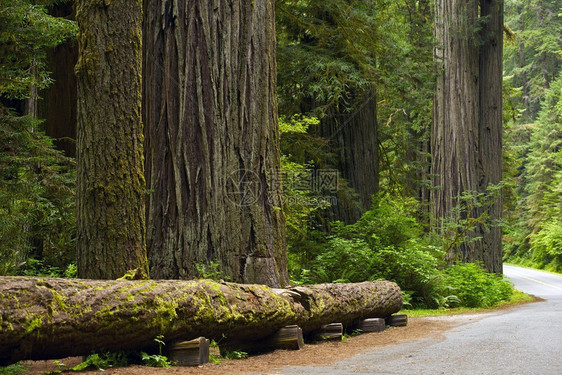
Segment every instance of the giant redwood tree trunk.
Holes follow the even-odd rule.
[[[78,99],[77,160],[78,165],[77,198],[77,250],[78,272],[81,277],[114,279],[124,275],[130,269],[138,269],[141,274],[149,274],[145,248],[144,210],[145,186],[143,163],[141,108],[141,59],[142,0],[116,1],[81,0],[76,3],[77,19],[80,29],[78,37],[79,49],[79,60],[76,66]]]
[[[293,288],[289,290],[273,289],[260,285],[244,285],[228,283],[217,283],[209,280],[187,281],[107,281],[5,277],[0,279],[0,366],[23,359],[52,359],[103,351],[138,350],[153,345],[155,336],[163,335],[166,341],[191,339],[201,336],[216,339],[221,342],[261,339],[270,335],[285,325],[297,324],[307,333],[333,321],[351,325],[364,318],[384,318],[400,310],[402,303],[400,288],[394,283],[382,281],[353,284],[324,284]]]
[[[474,28],[478,15],[478,0],[437,0],[435,6],[435,28],[437,45],[435,51],[436,61],[442,65],[442,73],[438,75],[434,108],[432,139],[432,172],[435,176],[434,181],[435,190],[432,195],[432,204],[433,214],[436,220],[455,220],[453,209],[460,204],[458,197],[465,191],[476,191],[478,186],[477,159],[478,135],[478,107],[479,101],[478,78],[478,59],[477,35]],[[463,249],[462,259],[468,261],[476,254],[472,242],[470,247]]]
[[[502,65],[503,12],[502,1],[492,0],[480,0],[481,14],[478,0],[437,0],[435,11],[435,25],[437,44],[435,51],[435,60],[443,66],[437,82],[437,91],[434,104],[434,118],[432,136],[433,172],[435,189],[432,195],[432,206],[434,218],[441,221],[436,224],[443,227],[443,222],[479,217],[485,220],[485,224],[476,224],[469,235],[471,239],[451,249],[448,259],[467,262],[482,261],[489,271],[501,272],[501,230],[494,227],[501,216],[501,200],[491,206],[467,208],[459,198],[465,192],[484,193],[490,184],[496,184],[501,180],[502,106]],[[483,31],[478,32],[477,24],[484,25]]]
[[[272,178],[280,166],[280,157],[275,90],[276,82],[274,0],[235,1],[217,0],[157,0],[145,2],[145,74],[146,174],[149,185],[147,241],[152,278],[191,278],[197,274],[197,268],[215,261],[223,274],[234,281],[278,286],[288,284],[285,248],[284,216],[278,206],[280,187]]]
[[[480,100],[478,131],[479,141],[479,156],[481,167],[478,190],[484,192],[491,185],[498,185],[502,180],[503,99],[502,91],[503,83],[503,50],[504,4],[503,0],[480,0],[480,17],[487,20],[481,33],[482,43],[480,50],[479,73],[479,102]],[[479,227],[481,239],[480,255],[477,259],[482,261],[491,272],[501,273],[503,269],[502,252],[502,229],[498,222],[502,217],[503,202],[502,195],[498,194],[493,200],[492,204],[479,210],[489,216],[487,227]]]

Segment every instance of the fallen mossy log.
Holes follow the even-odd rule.
[[[385,318],[398,311],[402,304],[401,291],[395,283],[383,281],[352,284],[323,284],[287,289],[273,289],[260,285],[245,285],[204,280],[190,281],[158,281],[152,280],[130,281],[118,280],[112,281],[19,277],[0,277],[0,366],[26,359],[51,359],[102,351],[133,350],[152,346],[155,336],[164,335],[165,341],[188,340],[201,336],[229,341],[256,340],[269,336],[284,326],[297,324],[307,333],[335,321],[350,324],[362,319],[376,317]]]

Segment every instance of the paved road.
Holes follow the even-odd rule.
[[[354,374],[468,374],[472,375],[481,374],[519,374],[562,375],[562,277],[538,271],[509,266],[504,266],[504,272],[512,281],[516,288],[546,299],[545,302],[529,304],[511,310],[486,314],[468,315],[447,318],[466,322],[445,333],[443,338],[428,338],[377,348],[325,367],[287,367],[273,371],[272,374],[311,374],[341,375]]]

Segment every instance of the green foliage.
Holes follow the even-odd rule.
[[[197,272],[196,278],[207,279],[218,281],[223,280],[227,281],[231,281],[231,278],[223,273],[220,269],[220,264],[215,261],[210,261],[206,263],[198,263],[195,265]]]
[[[166,356],[162,355],[162,348],[165,344],[163,335],[158,335],[154,340],[158,345],[158,354],[148,354],[145,352],[141,352],[141,358],[143,362],[146,366],[153,367],[169,368],[173,365]]]
[[[75,22],[48,15],[45,6],[55,1],[5,0],[0,0],[0,96],[17,99],[23,99],[29,97],[29,88],[33,85],[40,89],[47,87],[52,81],[49,76],[44,63],[47,47],[55,47],[65,40],[75,36],[77,32],[77,26]]]
[[[36,129],[38,123],[28,117],[15,117],[8,111],[0,108],[0,236],[3,240],[0,244],[0,275],[15,274],[31,258],[40,256],[45,265],[62,268],[73,261],[74,254],[75,212],[75,162],[54,149],[52,140]]]
[[[307,150],[317,151],[318,139],[307,133],[311,127],[317,126],[319,122],[318,118],[299,115],[295,115],[290,118],[280,117],[280,126],[282,153],[280,177],[283,186],[282,205],[286,220],[288,261],[291,279],[298,282],[305,278],[302,274],[307,272],[306,269],[315,255],[321,251],[321,243],[325,235],[317,230],[319,225],[322,211],[330,206],[330,203],[322,191],[312,191],[308,182],[314,167],[312,162],[306,162]]]
[[[420,207],[417,201],[411,198],[396,198],[386,194],[380,194],[373,197],[373,203],[371,209],[364,214],[359,221],[354,224],[346,226],[341,223],[336,223],[333,229],[336,234],[342,236],[360,238],[367,242],[372,247],[380,248],[389,246],[400,247],[404,247],[410,239],[418,237],[422,234],[423,230],[415,216]]]
[[[221,363],[221,358],[220,354],[214,354],[217,352],[215,351],[215,353],[210,353],[209,356],[209,362],[217,365]],[[219,347],[218,342],[213,339],[210,342],[210,348],[215,348],[216,351]],[[225,337],[224,334],[223,337]]]
[[[481,312],[483,308],[481,307],[472,308],[466,307],[453,307],[455,308],[441,309],[433,309],[421,308],[415,309],[405,308],[398,313],[402,314],[406,314],[410,317],[421,317],[445,315],[451,315],[469,313]],[[532,296],[515,289],[513,289],[512,294],[509,300],[503,301],[497,306],[512,306],[535,301],[535,297]],[[458,306],[458,302],[453,305]]]
[[[148,354],[145,352],[141,352],[141,358],[143,362],[144,365],[151,367],[169,368],[173,365],[171,363],[166,356],[158,354]]]
[[[224,354],[224,358],[228,359],[232,359],[237,360],[247,358],[247,353],[243,351],[228,351]]]
[[[504,301],[508,301],[511,297],[513,291],[512,285],[501,276],[485,272],[481,265],[470,263],[458,264],[451,267],[445,271],[444,284],[451,288],[458,299],[458,305],[466,307],[483,307],[488,308],[493,307]]]
[[[417,188],[428,187],[428,146],[435,70],[433,65],[432,16],[430,2],[426,0],[413,2],[342,0],[311,1],[307,0],[276,0],[278,52],[278,91],[280,114],[289,118],[296,113],[312,114],[322,120],[344,124],[353,117],[366,102],[376,102],[376,118],[380,159],[380,184],[382,189],[410,195],[417,194]],[[321,168],[327,167],[338,168],[345,162],[340,159],[341,150],[335,148],[331,139],[292,136],[284,138],[293,142],[295,152],[288,152],[287,142],[282,142],[283,153],[298,158],[292,160],[302,164],[309,163]],[[353,189],[339,189],[339,201],[355,201]],[[296,157],[305,154],[304,158]]]
[[[419,209],[419,204],[413,199],[394,199],[385,195],[374,196],[372,208],[364,214],[360,220],[353,224],[347,225],[338,222],[333,224],[331,234],[324,238],[323,248],[299,275],[298,283],[340,282],[356,282],[381,279],[395,281],[402,289],[406,306],[420,307],[445,308],[460,306],[475,307],[490,307],[510,297],[511,286],[496,275],[485,273],[480,266],[472,264],[454,266],[448,269],[444,260],[445,251],[438,236],[427,236],[415,215]]]
[[[412,303],[433,304],[430,289],[438,269],[444,266],[442,249],[422,239],[422,227],[414,216],[418,206],[414,199],[392,199],[387,196],[375,197],[372,209],[366,212],[358,222],[347,226],[339,222],[332,224],[332,234],[323,241],[323,251],[317,253],[297,281],[301,283],[334,282],[358,282],[368,280],[385,279],[397,282],[408,294]]]
[[[514,77],[514,86],[522,89],[521,102],[526,111],[524,115],[524,121],[534,121],[539,111],[547,90],[559,73],[562,67],[562,42],[559,37],[562,33],[562,18],[557,16],[560,8],[559,0],[506,0],[505,5],[505,13],[506,23],[515,34],[515,40],[505,44],[504,55],[504,64],[506,75]]]
[[[72,368],[73,371],[82,371],[88,369],[94,369],[98,370],[103,371],[109,368],[118,367],[123,367],[128,365],[128,357],[127,353],[123,352],[110,352],[102,354],[94,353],[90,355],[81,363]]]
[[[513,126],[519,133],[512,137],[518,141],[517,158],[520,163],[516,177],[519,187],[517,204],[513,205],[506,229],[506,259],[515,263],[561,271],[560,258],[559,226],[562,220],[562,84],[562,73],[551,85],[544,95],[545,99],[535,124]]]
[[[387,19],[382,25],[385,40],[390,35],[388,40],[391,44],[378,59],[383,71],[379,74],[383,80],[377,92],[378,103],[377,114],[379,124],[380,190],[397,195],[418,196],[420,189],[430,189],[429,164],[430,160],[429,149],[430,130],[431,126],[436,68],[433,61],[433,14],[430,1],[421,1],[389,2],[385,4],[387,11],[384,15]]]
[[[154,340],[158,345],[159,349],[158,354],[149,354],[145,352],[125,351],[98,353],[92,353],[82,362],[70,369],[65,369],[65,364],[56,360],[55,363],[59,366],[59,370],[52,372],[54,374],[66,371],[83,371],[89,369],[93,369],[103,371],[109,368],[124,367],[133,364],[143,364],[150,367],[170,368],[172,364],[166,356],[162,355],[162,346],[166,344],[163,341],[163,336],[157,336]]]
[[[538,232],[531,235],[530,242],[532,250],[532,259],[537,266],[557,272],[562,272],[562,220],[552,220],[542,225],[542,229]]]
[[[0,239],[0,275],[19,273],[22,266],[32,270],[36,265],[26,265],[27,260],[34,258],[40,260],[47,266],[65,268],[74,258],[74,200],[75,164],[73,160],[65,157],[53,147],[52,140],[40,131],[40,122],[28,116],[22,117],[4,106],[12,99],[28,99],[32,90],[45,88],[51,81],[45,68],[46,48],[56,46],[76,33],[77,27],[74,22],[49,16],[45,7],[54,1],[0,0]]]
[[[313,111],[318,115],[325,112],[332,107],[337,107],[351,96],[353,90],[365,90],[369,87],[374,76],[375,65],[373,58],[378,39],[379,27],[371,16],[376,10],[369,12],[365,2],[358,1],[336,0],[321,1],[283,0],[276,1],[277,13],[277,35],[279,43],[278,54],[279,73],[278,88],[281,114],[301,113],[300,104],[313,98],[319,105]]]
[[[56,278],[64,277],[65,278],[77,278],[77,268],[75,264],[69,264],[64,270],[58,267],[50,265],[45,265],[43,261],[33,258],[29,258],[25,263],[19,270],[18,274],[25,276],[45,277]]]
[[[494,222],[490,221],[489,209],[499,201],[506,183],[502,182],[496,185],[488,185],[485,192],[465,191],[457,198],[458,202],[456,206],[451,210],[451,216],[447,220],[443,219],[441,235],[445,252],[449,258],[461,245],[480,240],[481,231],[489,231],[492,227],[501,225],[501,222]]]
[[[344,333],[342,336],[342,337],[341,341],[345,342],[346,341],[353,337],[360,335],[363,333],[363,330],[359,329],[354,329],[352,332],[348,333],[349,332],[344,332]]]
[[[311,126],[315,126],[319,124],[319,120],[314,117],[294,115],[289,120],[282,116],[279,119],[279,130],[281,134],[288,134],[292,133],[301,134],[306,134],[309,130]]]
[[[0,367],[0,375],[15,375],[22,374],[28,371],[28,370],[30,366],[22,364],[23,363],[19,362],[18,363],[3,367]]]

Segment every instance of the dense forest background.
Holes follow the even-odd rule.
[[[434,57],[439,54],[433,1],[387,0],[275,0],[277,92],[283,189],[282,209],[286,222],[286,245],[289,276],[292,283],[347,282],[381,279],[395,280],[405,292],[405,302],[438,307],[464,305],[492,305],[508,293],[497,277],[485,274],[477,263],[464,265],[451,258],[454,249],[479,240],[495,227],[503,229],[503,260],[562,272],[562,4],[554,0],[505,0],[503,83],[503,180],[484,191],[465,191],[457,200],[457,212],[436,228],[431,196],[437,189],[432,171],[432,127],[437,81],[441,68]],[[76,253],[76,81],[74,69],[78,56],[77,29],[72,1],[0,0],[0,275],[76,276]],[[229,278],[218,258],[196,259],[190,265],[192,277]],[[503,195],[501,220],[488,220],[499,194]],[[482,16],[470,28],[476,34],[485,28],[489,18]],[[467,289],[467,279],[492,293]],[[155,193],[147,187],[146,196]]]

